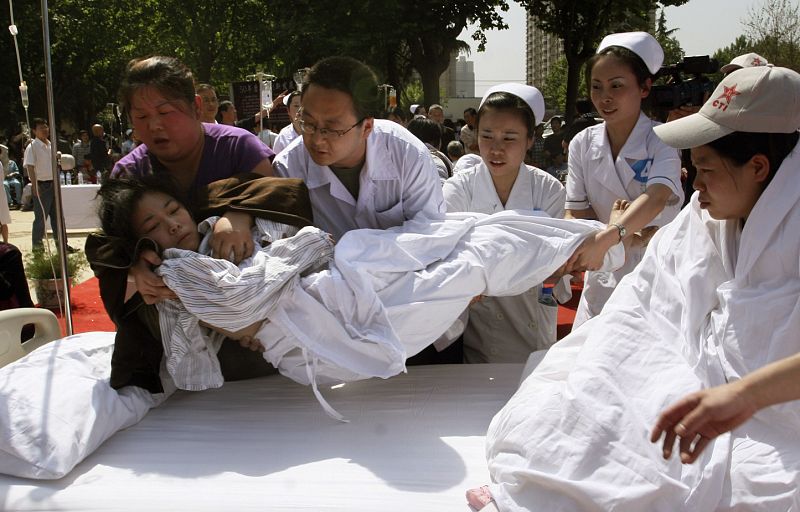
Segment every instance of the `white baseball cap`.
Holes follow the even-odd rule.
[[[417,109],[420,105],[418,104],[413,104],[411,105],[410,106],[410,110],[411,114],[415,114],[415,113]]]
[[[626,48],[630,50],[640,57],[650,72],[655,75],[662,66],[664,58],[664,53],[662,47],[652,35],[646,32],[628,32],[624,33],[616,33],[605,36],[598,47],[596,53],[600,53],[603,50],[612,46],[618,46]]]
[[[531,109],[534,115],[534,121],[536,125],[542,123],[545,110],[545,105],[543,97],[541,93],[536,87],[515,83],[504,83],[492,87],[487,90],[482,98],[479,109],[490,95],[497,92],[506,92],[516,96],[525,101]]]
[[[768,61],[763,57],[755,53],[747,53],[733,58],[730,63],[723,66],[719,69],[722,73],[727,74],[738,69],[750,67],[754,67],[770,65]]]
[[[792,133],[800,128],[800,74],[792,70],[779,67],[762,66],[741,69],[725,77],[698,113],[654,127],[655,134],[668,145],[681,149],[701,146],[734,132],[781,133]]]

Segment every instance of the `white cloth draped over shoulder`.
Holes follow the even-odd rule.
[[[629,510],[633,511],[800,510],[800,401],[764,408],[742,426],[713,440],[693,465],[682,465],[677,456],[663,460],[660,445],[649,443],[649,433],[661,411],[690,392],[736,380],[769,363],[800,352],[800,190],[797,185],[800,157],[795,147],[753,209],[742,230],[738,221],[715,221],[700,207],[696,195],[678,217],[655,235],[639,267],[623,279],[601,313],[555,345],[506,406],[494,417],[487,436],[487,455],[493,483],[491,490],[501,510]]]
[[[373,377],[387,378],[404,371],[406,358],[417,353],[437,339],[478,295],[516,295],[541,282],[567,261],[582,240],[599,226],[596,222],[550,219],[530,212],[508,211],[489,216],[477,213],[448,215],[446,220],[430,220],[422,216],[390,230],[356,230],[348,232],[338,243],[329,268],[294,280],[281,291],[280,300],[271,300],[256,283],[256,294],[246,286],[232,285],[231,289],[247,295],[246,301],[233,296],[212,299],[222,285],[238,282],[240,271],[234,264],[215,259],[213,271],[184,273],[187,257],[164,262],[172,270],[159,272],[192,314],[228,331],[238,331],[261,319],[268,318],[256,335],[265,347],[264,357],[290,379],[315,387],[318,382],[350,381]],[[606,263],[611,268],[622,264],[623,252],[621,245],[612,249]],[[217,305],[226,309],[211,320],[207,313]],[[269,302],[268,307],[256,307],[250,301]]]

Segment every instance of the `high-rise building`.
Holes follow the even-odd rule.
[[[440,87],[443,92],[443,97],[448,98],[462,98],[467,97],[472,98],[475,94],[475,82],[474,65],[473,61],[467,60],[466,56],[453,52],[450,57],[450,63],[447,70],[440,76]]]
[[[526,79],[527,83],[541,89],[552,66],[564,57],[563,45],[559,37],[544,31],[535,25],[535,18],[528,14],[526,32]]]

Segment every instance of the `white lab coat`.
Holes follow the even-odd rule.
[[[276,155],[289,145],[292,141],[299,137],[299,135],[295,129],[292,122],[280,131],[274,143],[272,148]]]
[[[641,265],[625,277],[601,313],[554,346],[492,422],[487,435],[487,456],[493,484],[491,490],[501,510],[637,510],[664,511],[799,510],[800,473],[800,400],[764,408],[743,425],[714,439],[692,465],[681,464],[675,452],[669,461],[662,458],[661,445],[649,443],[649,433],[661,411],[690,392],[738,380],[767,364],[800,353],[800,188],[796,186],[800,157],[797,146],[751,211],[743,230],[739,221],[716,221],[699,207],[697,195],[672,223],[658,232],[651,242]]]
[[[661,227],[669,223],[679,212],[683,203],[683,191],[680,179],[681,169],[680,155],[677,150],[666,145],[653,133],[653,127],[659,125],[640,112],[639,119],[615,161],[612,158],[607,133],[603,123],[584,130],[574,137],[569,147],[568,172],[566,187],[566,209],[581,210],[591,206],[601,222],[608,223],[611,210],[615,200],[620,199],[632,201],[639,197],[649,185],[660,184],[669,187],[673,194],[663,211],[648,225]],[[599,313],[622,277],[631,272],[640,261],[644,253],[643,248],[634,248],[627,251],[625,265],[613,272],[586,272],[584,288],[572,329]]]
[[[540,304],[541,282],[519,295],[510,297],[486,297],[469,307],[469,319],[463,334],[464,344],[464,360],[469,363],[501,363],[524,362],[532,351],[549,348],[556,340],[557,306]],[[446,182],[443,190],[448,212],[470,211],[490,214],[506,210],[539,210],[554,218],[563,218],[565,195],[564,188],[559,181],[542,170],[521,164],[518,175],[505,206],[500,201],[493,183],[490,172],[483,162],[452,177]]]
[[[357,202],[328,166],[319,166],[311,158],[300,138],[275,157],[273,165],[276,175],[303,179],[308,187],[311,200],[315,225],[339,239],[347,231],[359,228],[383,229],[399,225],[420,213],[430,218],[441,218],[445,210],[438,174],[426,146],[403,127],[390,121],[376,119],[372,130],[367,140],[366,161],[361,172],[359,196]]]

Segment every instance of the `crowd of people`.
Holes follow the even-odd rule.
[[[593,111],[565,127],[561,116],[546,117],[544,98],[535,87],[518,84],[495,85],[454,123],[438,104],[383,111],[376,75],[365,64],[347,57],[327,57],[310,68],[300,90],[278,96],[273,107],[286,106],[290,123],[278,133],[259,129],[264,111],[240,122],[231,102],[219,102],[213,87],[195,83],[191,71],[175,58],[156,56],[130,61],[118,99],[132,126],[126,152],[114,163],[97,124],[72,147],[78,168],[109,171],[99,195],[102,231],[89,237],[85,251],[99,280],[103,304],[117,327],[110,385],[138,386],[155,393],[221,386],[222,382],[279,372],[312,387],[329,414],[335,415],[317,389],[317,382],[393,376],[411,364],[525,362],[531,352],[548,349],[547,355],[493,421],[486,438],[492,484],[467,493],[473,508],[572,510],[621,509],[724,510],[767,504],[781,509],[799,505],[800,453],[796,447],[800,317],[796,305],[800,284],[797,191],[800,75],[758,59],[736,58],[705,105],[682,108],[664,125],[648,116],[647,99],[665,54],[650,33],[608,34],[586,68]],[[47,123],[36,119],[24,163],[33,186],[34,206],[51,217],[49,148]],[[556,301],[569,298],[569,279],[586,273],[573,333],[556,342]],[[686,207],[681,149],[691,149],[694,194]],[[34,243],[41,238],[46,214],[34,221]],[[770,471],[755,471],[753,459]]]

